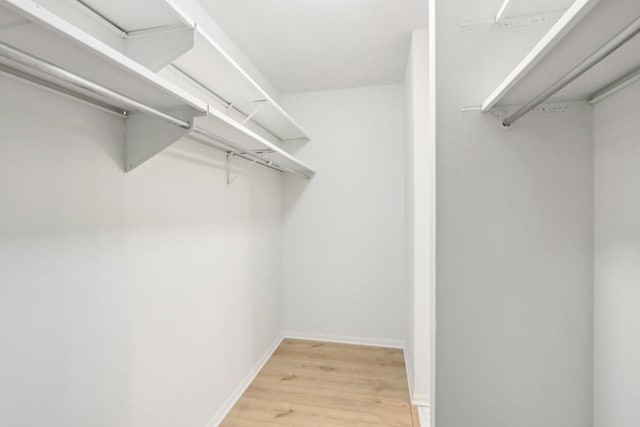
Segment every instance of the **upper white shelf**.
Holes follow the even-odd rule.
[[[117,25],[118,29],[124,33],[131,34],[141,31],[147,31],[155,29],[161,29],[185,27],[194,27],[193,23],[187,16],[183,14],[172,4],[164,0],[88,0],[75,0],[79,3],[90,9],[110,23]]]
[[[55,7],[56,12],[64,12],[66,18],[74,18],[79,8],[84,8],[85,16],[74,20],[86,30],[98,36],[99,26],[87,24],[86,12],[91,11],[104,25],[111,26],[111,34],[99,33],[100,37],[110,42],[112,46],[166,78],[193,93],[190,86],[182,84],[185,76],[207,90],[208,94],[196,89],[195,94],[210,104],[231,104],[241,122],[250,117],[245,125],[250,126],[252,122],[267,131],[267,135],[279,142],[288,140],[309,139],[300,127],[279,105],[225,50],[213,37],[197,24],[197,18],[188,16],[173,0],[71,0],[38,0],[46,6]],[[157,54],[151,58],[146,57],[163,45],[176,43],[176,31],[184,30],[183,40],[177,39],[182,43],[170,51],[176,54]],[[155,34],[156,38],[146,42],[145,34]],[[168,37],[159,40],[158,33],[171,33]],[[214,95],[215,101],[207,99],[207,95]],[[175,76],[177,69],[183,76]]]
[[[203,115],[207,109],[207,104],[138,63],[112,47],[83,31],[31,0],[0,0],[0,41],[83,77],[161,111],[181,111],[196,115]],[[5,60],[0,60],[4,65],[19,68],[16,64],[7,64]],[[52,83],[64,86],[64,82],[56,81]],[[99,99],[100,97],[93,94],[86,95]],[[127,106],[121,104],[122,110],[128,110]],[[41,75],[36,77],[47,78]]]
[[[208,135],[216,136],[210,139],[221,141],[230,141],[241,149],[236,151],[248,153],[260,153],[261,156],[273,162],[276,167],[282,170],[298,174],[307,178],[311,178],[315,173],[311,168],[293,156],[254,132],[248,129],[217,110],[210,107],[207,115],[202,117],[195,117],[195,131],[191,134],[197,137],[199,133],[202,135],[202,130],[208,131]]]
[[[182,138],[196,139],[223,151],[280,172],[290,172],[309,178],[315,174],[310,168],[227,114],[213,108],[198,96],[169,81],[133,59],[126,52],[152,63],[159,63],[178,56],[193,45],[194,29],[179,15],[156,14],[147,23],[126,28],[126,39],[131,31],[142,31],[144,36],[124,42],[123,51],[73,24],[79,17],[76,3],[61,3],[57,0],[41,0],[54,8],[56,13],[31,0],[0,0],[0,72],[7,73],[126,117],[125,126],[125,149],[124,170],[130,171]],[[95,32],[100,32],[90,23],[84,22],[84,26]],[[141,28],[150,23],[161,24],[159,28]],[[161,0],[156,0],[159,5],[169,4]],[[108,19],[115,19],[115,15],[110,15]]]
[[[226,53],[216,40],[200,27],[196,27],[195,42],[193,49],[176,59],[173,64],[175,68],[212,92],[227,103],[231,104],[247,116],[253,114],[251,119],[276,136],[281,140],[308,139],[306,135],[296,123],[251,76],[242,69],[238,63]]]
[[[576,0],[563,16],[483,103],[483,111],[502,105],[520,105],[529,102],[593,53],[640,15],[640,0]],[[629,73],[640,66],[640,38],[636,37],[623,46],[572,83],[551,97],[548,102],[588,101],[599,90]]]

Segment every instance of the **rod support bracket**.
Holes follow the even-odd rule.
[[[500,120],[499,123],[499,128],[503,131],[509,131],[513,130],[513,124],[508,125],[506,124],[505,124],[504,120]]]
[[[250,162],[249,165],[244,168],[232,176],[230,165],[233,158],[236,154],[236,152],[232,151],[227,154],[226,159],[226,175],[227,185],[231,184],[241,175],[248,172],[257,162],[256,158]]]

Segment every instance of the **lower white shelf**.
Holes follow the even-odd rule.
[[[194,127],[190,135],[192,138],[208,140],[212,143],[228,148],[230,153],[239,154],[250,158],[248,160],[259,162],[283,172],[296,174],[310,179],[315,173],[311,168],[293,156],[249,129],[215,109],[210,107],[207,116],[194,117]]]
[[[150,115],[136,113],[128,116],[125,131],[126,141],[125,158],[125,170],[129,172],[181,139],[184,139],[214,148],[225,153],[229,158],[237,157],[281,173],[290,173],[309,179],[316,175],[313,170],[290,154],[213,108],[209,108],[208,114],[201,116],[191,116],[178,113],[173,115],[176,120],[188,123],[188,127],[177,125],[167,121],[160,121]]]
[[[136,99],[95,82],[1,42],[0,43],[0,72],[20,78],[42,87],[120,115],[126,120],[125,131],[125,171],[130,171],[181,139],[185,138],[214,147],[231,157],[235,156],[282,173],[292,173],[309,179],[315,174],[310,168],[291,155],[212,107],[207,106],[204,113],[193,109],[165,112],[141,102]]]

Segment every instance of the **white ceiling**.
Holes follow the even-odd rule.
[[[428,0],[199,0],[216,21],[281,93],[290,93],[396,83],[403,80],[410,39],[410,32],[414,29],[427,28]]]

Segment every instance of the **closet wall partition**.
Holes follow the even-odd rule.
[[[455,0],[435,2],[436,65],[437,199],[437,320],[435,422],[438,427],[485,425],[505,427],[582,427],[591,425],[592,389],[592,311],[593,191],[592,114],[587,104],[573,106],[561,114],[533,113],[517,123],[512,130],[504,131],[495,115],[462,108],[481,104],[552,26],[541,24],[501,30],[480,26],[462,26],[461,22],[493,18],[501,3],[496,1],[492,11],[485,1]]]

